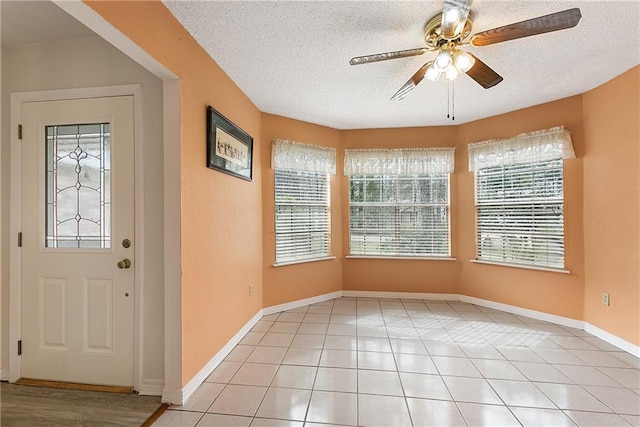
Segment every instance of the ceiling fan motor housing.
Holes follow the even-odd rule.
[[[473,17],[470,11],[462,31],[460,33],[455,39],[449,40],[442,35],[441,27],[442,19],[442,13],[437,14],[427,22],[424,29],[426,45],[430,48],[437,49],[448,42],[459,43],[471,34],[472,26],[472,19]]]

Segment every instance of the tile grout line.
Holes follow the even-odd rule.
[[[325,333],[323,336],[323,342],[319,358],[316,367],[316,371],[310,392],[309,399],[305,413],[303,421],[303,425],[308,422],[308,418],[309,412],[311,408],[311,402],[314,394],[315,386],[319,372],[320,366],[321,361],[327,334]],[[334,302],[333,300],[331,306],[333,311]],[[329,322],[332,315],[330,313]],[[327,330],[328,332],[328,325]],[[295,341],[295,336],[294,339]]]
[[[409,397],[406,395],[405,386],[400,375],[400,367],[398,363],[398,356],[405,353],[397,352],[392,344],[392,340],[406,340],[417,341],[425,348],[426,356],[432,360],[438,378],[442,381],[454,404],[456,409],[467,423],[467,419],[458,404],[467,402],[456,401],[443,378],[443,374],[432,359],[434,355],[426,345],[426,341],[449,343],[460,349],[462,355],[450,355],[446,353],[438,357],[447,358],[456,358],[467,361],[480,374],[480,378],[488,385],[490,390],[498,397],[501,404],[493,404],[475,403],[479,405],[487,405],[507,408],[509,414],[521,423],[512,408],[525,408],[539,410],[557,411],[569,420],[574,421],[567,413],[568,411],[591,412],[606,415],[616,416],[627,421],[622,415],[635,416],[631,414],[618,413],[585,387],[589,384],[579,384],[572,378],[556,367],[558,365],[588,368],[617,384],[617,386],[605,386],[593,385],[594,388],[608,388],[629,391],[640,397],[634,389],[620,382],[600,368],[628,369],[630,373],[639,371],[624,360],[613,355],[611,351],[594,346],[594,350],[587,348],[582,348],[573,349],[568,347],[576,345],[583,346],[582,342],[592,345],[580,336],[571,333],[571,331],[561,327],[562,331],[554,332],[552,326],[558,326],[549,322],[523,322],[517,317],[520,323],[510,322],[492,318],[482,310],[476,310],[490,319],[487,323],[498,326],[506,331],[505,337],[509,336],[517,340],[517,344],[511,342],[503,343],[496,341],[488,341],[484,335],[492,331],[476,328],[482,320],[476,320],[478,316],[473,316],[473,310],[463,310],[455,304],[444,302],[450,310],[443,311],[435,311],[423,300],[419,300],[424,303],[426,312],[433,316],[439,326],[438,328],[419,328],[411,315],[410,310],[402,299],[392,299],[393,302],[398,301],[402,307],[402,311],[394,312],[401,308],[394,305],[385,306],[382,298],[355,298],[355,331],[351,336],[346,328],[336,328],[337,337],[345,336],[352,337],[355,341],[356,405],[356,420],[360,421],[359,397],[362,393],[358,374],[362,370],[370,370],[378,372],[388,372],[386,369],[360,367],[360,353],[386,354],[386,351],[381,351],[379,347],[372,347],[375,349],[361,348],[360,343],[361,338],[383,339],[388,343],[395,367],[395,373],[400,384],[406,408],[411,424],[415,424],[408,402]],[[536,406],[525,406],[515,405],[509,406],[504,399],[497,391],[489,380],[504,381],[520,381],[535,385],[534,389],[541,393],[553,404],[554,408],[540,408]],[[539,382],[547,384],[578,386],[581,390],[601,404],[611,412],[601,412],[590,410],[563,409],[538,386]],[[570,383],[565,383],[559,380],[549,382],[545,381],[534,381],[525,374],[521,367],[514,364],[515,361],[556,368],[561,374],[565,375]],[[502,377],[486,374],[480,370],[474,362],[476,360],[506,361],[517,372],[525,378],[521,379],[501,378]],[[336,307],[335,303],[336,299],[331,301],[326,328],[323,333],[322,344],[320,351],[320,357],[315,365],[316,371],[312,382],[307,406],[303,422],[311,422],[307,420],[311,406],[311,400],[317,383],[321,361],[325,351],[331,325],[342,325],[342,323],[332,323],[331,320]],[[267,390],[257,406],[254,414],[251,418],[251,423],[257,417],[257,413],[264,401],[270,389],[275,388],[274,382],[284,363],[284,359],[291,348],[297,336],[304,335],[300,330],[305,322],[301,321],[295,331],[291,340],[286,348],[285,355],[278,365],[277,369],[266,388]],[[233,373],[220,392],[204,412],[194,411],[201,414],[200,421],[224,391],[241,368],[247,363],[249,358],[257,348],[270,346],[260,346],[260,343],[278,321],[277,316],[267,330],[240,364],[239,368]],[[516,360],[504,353],[507,347],[515,347],[525,349],[538,357],[542,361]],[[456,327],[455,322],[464,323],[464,329],[469,327],[482,336],[483,342],[467,341],[455,331],[462,329],[462,326]],[[360,335],[358,326],[366,326],[374,328],[384,327],[385,337],[368,337]],[[440,330],[446,334],[446,340],[425,340],[419,331],[423,329],[429,329]],[[470,348],[475,344],[479,344],[496,352],[495,356],[499,355],[504,359],[497,359],[489,352],[488,356],[481,353],[476,358],[471,357]],[[623,366],[599,366],[595,355],[605,355],[616,358]],[[546,339],[549,344],[553,344],[558,347],[545,346],[537,347],[529,345],[529,337],[538,337]],[[548,360],[553,360],[563,354],[570,355],[583,363],[565,363],[573,359],[557,359],[564,363],[552,363]],[[594,355],[590,358],[596,362],[590,363],[571,350],[584,351],[593,351]],[[379,316],[383,323],[363,324],[359,323],[369,315]],[[505,324],[521,324],[526,331],[518,334],[513,330],[503,328]],[[359,301],[372,303],[375,299],[375,310],[370,310],[374,304],[358,304]],[[451,312],[451,321],[445,322],[447,312]],[[392,338],[389,334],[389,328],[394,329],[394,335],[400,334]],[[411,329],[406,331],[406,337],[401,329],[407,327],[407,322]],[[316,304],[306,305],[306,314],[310,314],[308,309]],[[460,377],[452,375],[456,378],[477,378],[464,375]],[[306,349],[312,349],[316,347],[300,347]],[[362,314],[358,314],[360,305]],[[441,399],[426,399],[422,400],[441,400]],[[467,305],[476,308],[472,303]],[[423,309],[415,309],[417,313]],[[418,336],[412,339],[414,333]],[[387,397],[392,395],[380,394]],[[535,351],[539,349],[544,352]],[[335,390],[330,393],[337,393]],[[377,366],[376,362],[372,366]],[[352,310],[343,310],[347,312]],[[556,354],[555,350],[559,350]]]

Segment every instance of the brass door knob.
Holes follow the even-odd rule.
[[[117,263],[117,267],[120,269],[128,269],[130,268],[132,263],[131,263],[130,259],[126,258]]]

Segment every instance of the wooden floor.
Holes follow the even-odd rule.
[[[31,426],[45,427],[50,426],[140,426],[161,406],[160,397],[90,391],[70,390],[18,385],[1,382],[0,387],[0,423],[1,427],[16,426],[22,427]]]

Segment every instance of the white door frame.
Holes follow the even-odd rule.
[[[134,242],[136,266],[134,277],[134,339],[133,382],[135,391],[139,389],[143,370],[143,335],[144,259],[144,214],[142,108],[142,85],[130,85],[25,92],[11,93],[11,151],[10,174],[11,178],[10,199],[10,254],[9,271],[10,279],[9,298],[10,302],[9,309],[9,381],[14,382],[20,378],[22,373],[22,363],[18,353],[18,340],[22,339],[21,324],[21,291],[22,287],[21,274],[21,251],[18,247],[18,234],[21,230],[21,142],[18,138],[18,126],[21,122],[22,104],[27,102],[64,100],[133,95],[134,105],[134,163],[135,231]]]
[[[182,379],[182,294],[181,269],[182,263],[181,240],[181,90],[178,76],[140,47],[82,1],[52,0],[58,6],[143,67],[163,81],[163,111],[164,193],[164,376],[162,384],[149,389],[145,394],[163,395],[162,401],[177,404],[183,404]]]

